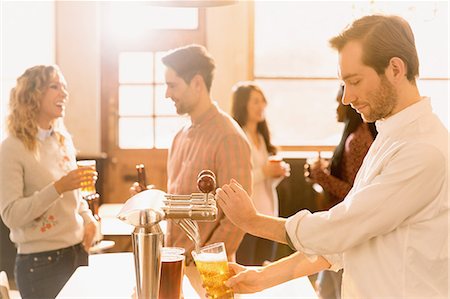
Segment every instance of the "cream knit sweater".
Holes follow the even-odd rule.
[[[64,175],[70,170],[76,168],[75,153],[70,136],[66,136],[65,147],[61,146],[58,141],[55,133],[40,130],[38,150],[37,155],[27,150],[22,142],[17,138],[10,136],[3,141],[0,148],[0,214],[3,221],[11,230],[10,237],[18,248],[18,254],[33,253],[58,249],[74,245],[83,241],[84,224],[95,220],[92,215],[85,200],[81,199],[79,190],[69,191],[59,195],[55,189],[53,183]]]

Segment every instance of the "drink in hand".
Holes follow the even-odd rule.
[[[208,294],[208,298],[219,299],[217,298],[224,299],[234,298],[234,295],[231,289],[225,286],[224,282],[232,276],[229,271],[227,257],[224,244],[223,242],[209,245],[201,248],[199,252],[192,252],[197,269],[201,277],[204,286]]]
[[[95,180],[93,179],[91,180],[84,180],[81,184],[81,194],[83,198],[84,198],[90,195],[96,194]],[[92,173],[96,171],[96,161],[94,160],[79,160],[81,161],[77,161],[77,166],[80,167],[88,167],[90,168],[86,170],[82,173],[87,177]]]

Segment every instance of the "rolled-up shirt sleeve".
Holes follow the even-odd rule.
[[[445,158],[439,150],[426,144],[410,144],[400,149],[390,158],[386,164],[380,167],[379,172],[370,177],[358,177],[357,179],[366,180],[361,185],[351,190],[344,201],[327,211],[314,213],[304,210],[289,218],[286,223],[286,231],[294,247],[309,257],[339,254],[372,238],[390,232],[403,224],[407,224],[413,216],[429,206],[440,204],[434,199],[438,198],[444,183],[446,168],[441,166],[445,162]],[[330,257],[329,261],[333,262],[333,257]]]

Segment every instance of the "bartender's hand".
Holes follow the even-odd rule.
[[[260,270],[262,268],[258,268],[248,269],[247,267],[234,263],[229,263],[229,267],[232,277],[228,279],[225,283],[226,286],[231,288],[234,293],[253,293],[258,292],[266,288],[261,278],[262,278],[263,274]]]
[[[97,226],[95,222],[90,222],[84,225],[84,235],[82,244],[86,252],[88,252],[92,245],[96,234]]]
[[[253,204],[252,200],[247,193],[239,183],[235,180],[231,178],[230,184],[226,184],[216,190],[215,198],[219,205],[222,209],[231,222],[245,231],[248,231],[247,226],[252,224],[253,220],[257,217],[257,211]]]

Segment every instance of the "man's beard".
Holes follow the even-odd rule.
[[[362,118],[367,122],[373,122],[391,116],[392,112],[397,105],[398,101],[397,93],[393,85],[387,80],[385,74],[380,76],[381,79],[379,88],[368,95],[367,101],[370,109],[368,115],[361,114]]]

